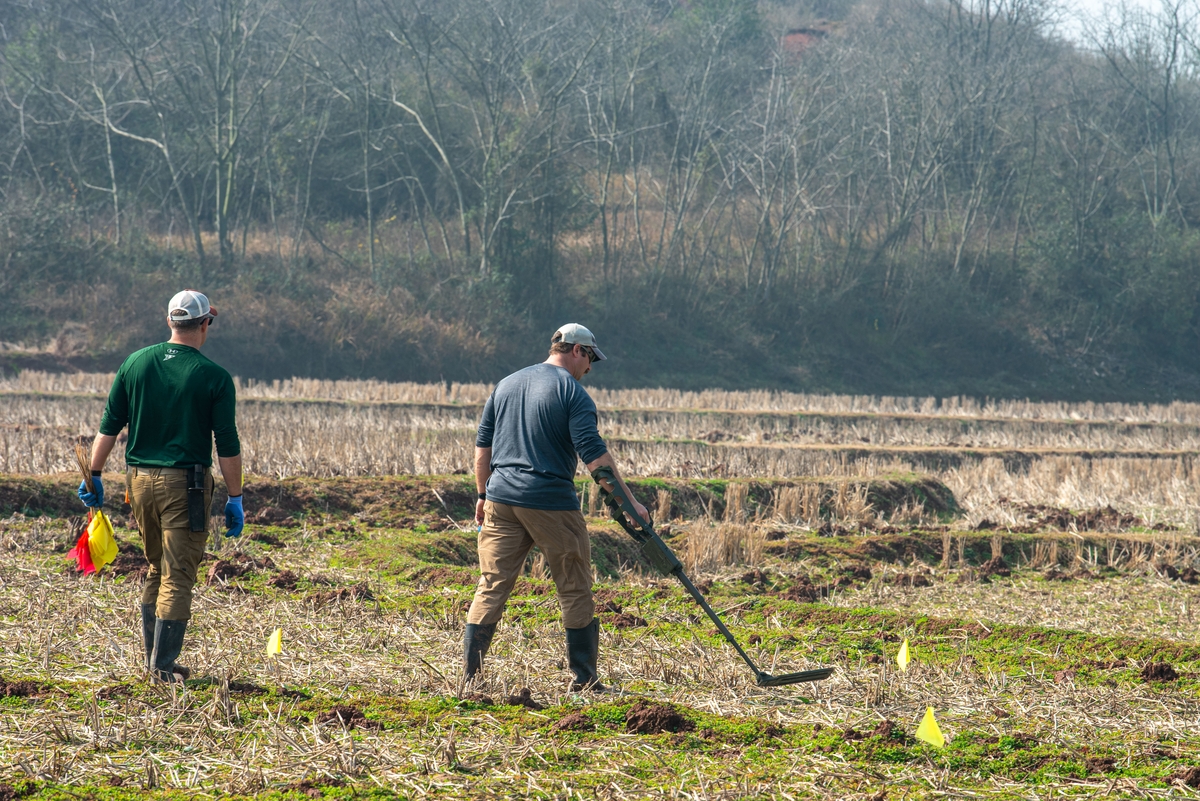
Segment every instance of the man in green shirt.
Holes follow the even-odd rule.
[[[128,424],[126,491],[141,533],[149,568],[143,589],[141,610],[147,666],[155,677],[166,682],[185,679],[191,672],[177,663],[191,611],[192,592],[205,548],[213,484],[211,469],[214,438],[219,464],[229,496],[225,511],[226,536],[239,536],[245,523],[242,502],[242,459],[235,418],[236,390],[230,374],[199,352],[217,315],[204,294],[186,289],[173,297],[168,306],[169,341],[139,350],[126,359],[113,382],[91,456],[94,493],[81,484],[78,495],[88,507],[101,507],[104,495],[101,473],[121,430]]]

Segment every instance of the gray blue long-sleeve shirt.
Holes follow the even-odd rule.
[[[598,432],[596,406],[584,388],[566,369],[543,363],[518,371],[500,381],[484,406],[477,434],[476,447],[492,449],[490,465],[492,472],[486,486],[487,498],[499,503],[542,510],[570,510],[580,508],[573,481],[578,458],[589,464],[607,453],[607,447]]]

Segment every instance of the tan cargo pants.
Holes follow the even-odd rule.
[[[564,627],[574,629],[587,627],[595,616],[595,606],[591,588],[593,581],[589,536],[581,511],[551,511],[531,509],[486,501],[484,507],[484,521],[477,541],[481,575],[466,621],[471,624],[493,624],[500,620],[507,601],[523,568],[529,551],[535,544],[545,557],[556,586]]]
[[[208,511],[211,505],[213,486],[211,471],[205,473],[205,532],[192,532],[190,528],[187,498],[187,474],[183,468],[162,468],[130,467],[125,479],[133,514],[140,529],[145,556],[149,565],[142,596],[142,605],[155,604],[157,618],[167,620],[190,620],[192,596],[199,565],[203,557],[207,540]]]

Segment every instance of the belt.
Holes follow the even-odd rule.
[[[190,468],[153,467],[147,466],[129,466],[128,470],[131,476],[138,476],[185,475],[190,472]],[[210,472],[211,468],[205,468],[205,473]]]

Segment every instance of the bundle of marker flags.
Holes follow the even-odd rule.
[[[111,523],[101,509],[89,510],[89,523],[78,539],[75,547],[68,552],[68,557],[75,559],[79,572],[85,574],[95,573],[114,560],[118,551]]]

